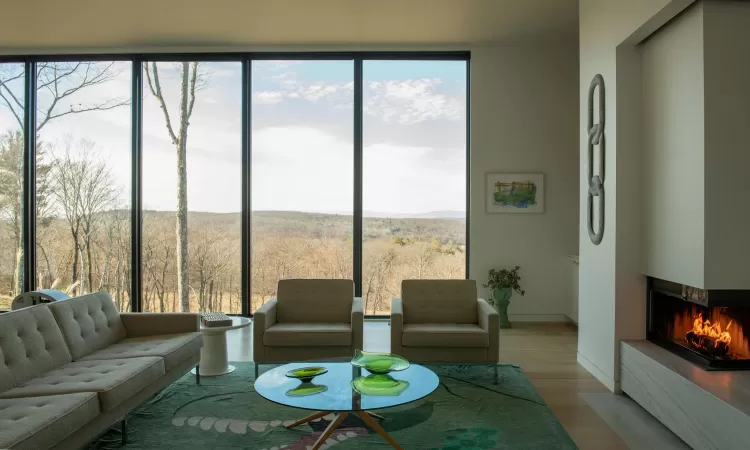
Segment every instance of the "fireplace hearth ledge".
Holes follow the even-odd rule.
[[[707,371],[655,344],[645,340],[620,342],[620,386],[623,391],[694,449],[747,449],[750,426],[750,371]]]

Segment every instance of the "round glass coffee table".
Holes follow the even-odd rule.
[[[434,391],[439,383],[439,379],[435,373],[424,367],[413,364],[405,370],[384,375],[370,374],[367,370],[356,367],[347,362],[307,362],[287,364],[268,371],[259,376],[255,383],[255,389],[258,394],[270,401],[283,405],[317,412],[286,426],[293,428],[332,413],[336,416],[313,446],[313,450],[319,449],[349,414],[357,415],[363,422],[378,433],[396,449],[403,448],[375,421],[386,419],[369,411],[393,407],[420,400]],[[326,368],[327,372],[314,378],[308,383],[285,376],[288,371],[310,366]]]

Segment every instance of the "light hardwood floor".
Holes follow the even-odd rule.
[[[609,393],[607,389],[576,362],[577,348],[577,330],[573,325],[554,323],[515,323],[513,329],[501,330],[500,349],[500,359],[502,363],[512,363],[520,365],[535,387],[581,450],[627,450],[628,446],[589,405],[580,394],[587,393]],[[230,361],[252,361],[252,327],[228,332],[228,351]],[[390,331],[387,320],[365,322],[365,350],[376,351],[388,351],[390,344]]]

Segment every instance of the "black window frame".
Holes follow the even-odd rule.
[[[353,61],[354,100],[353,181],[353,276],[355,284],[355,296],[361,296],[363,240],[363,186],[362,182],[363,140],[363,62],[368,61],[462,61],[466,63],[466,155],[465,276],[470,277],[471,152],[470,101],[471,52],[467,51],[362,51],[282,52],[216,52],[73,54],[19,55],[0,56],[0,63],[21,63],[25,65],[24,82],[24,169],[23,192],[24,272],[24,291],[32,291],[36,285],[36,152],[37,62],[114,61],[131,62],[131,297],[131,312],[142,312],[142,176],[143,62],[167,62],[193,61],[208,62],[238,62],[242,64],[241,149],[242,154],[241,269],[242,294],[241,301],[241,316],[252,317],[250,309],[250,264],[252,177],[252,98],[252,61],[283,60],[312,61],[316,60]]]

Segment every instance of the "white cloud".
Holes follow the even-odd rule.
[[[447,93],[443,81],[437,77],[430,79],[418,79],[375,81],[368,83],[364,94],[365,98],[364,111],[367,115],[379,118],[385,122],[404,124],[411,124],[440,119],[455,121],[465,118],[465,94],[454,95]],[[278,89],[253,93],[253,101],[258,104],[278,104],[290,100],[318,103],[326,102],[338,107],[351,107],[353,100],[353,82],[331,83],[320,81],[304,81],[299,79],[296,73],[284,72],[265,78],[278,84]]]
[[[384,122],[395,122],[403,124],[417,123],[433,119],[463,120],[465,112],[465,99],[439,92],[443,81],[437,78],[430,79],[418,79],[379,81],[369,83],[365,95],[365,114],[381,118]]]

